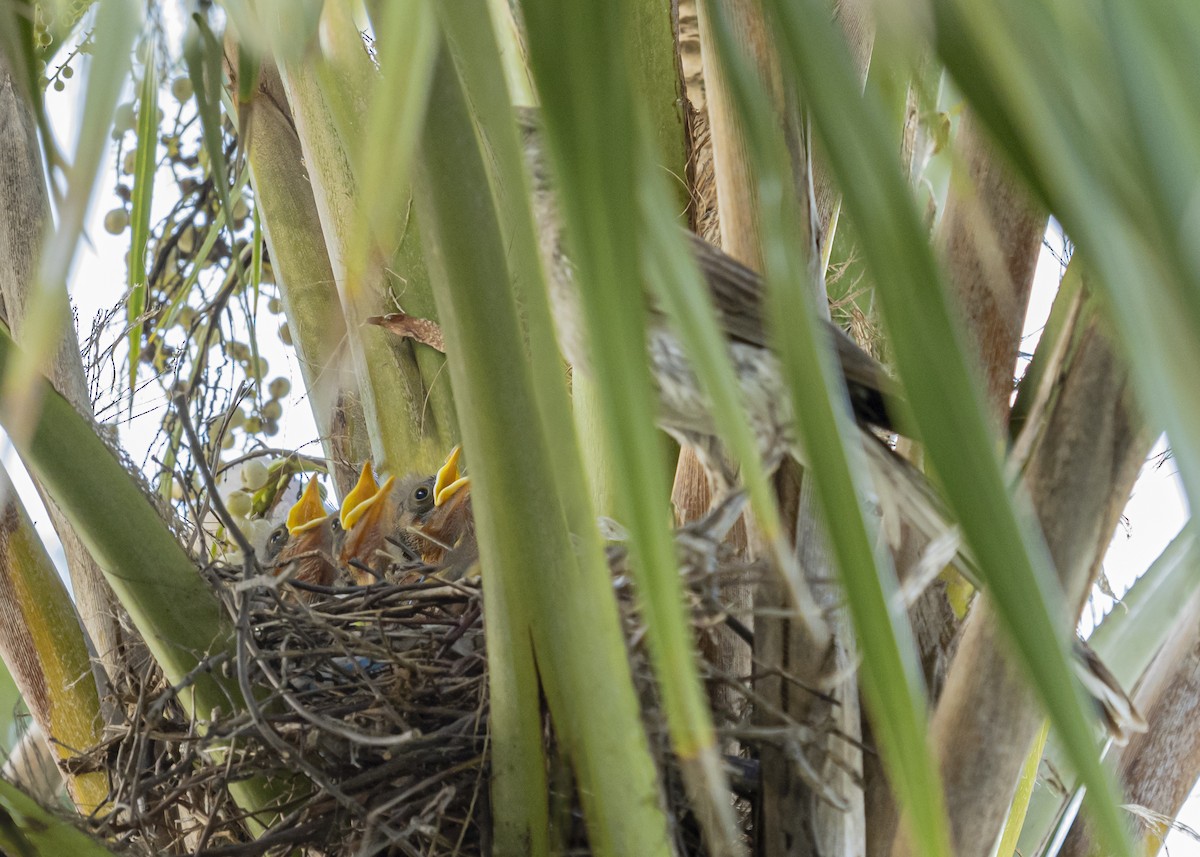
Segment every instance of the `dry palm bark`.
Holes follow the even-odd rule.
[[[1020,342],[1047,220],[1046,214],[1033,202],[968,112],[963,119],[956,145],[961,154],[961,170],[954,177],[934,240],[940,248],[948,279],[955,294],[966,337],[987,384],[987,405],[1000,426],[1007,424]],[[944,583],[938,582],[914,608],[912,615],[933,699],[938,698],[951,654],[949,647],[957,636],[958,621],[947,603]]]
[[[965,174],[954,177],[936,239],[941,249],[949,282],[954,290],[967,333],[987,381],[987,401],[993,413],[1003,420],[1008,412],[1019,345],[1047,219],[1045,211],[1031,200],[1028,193],[998,156],[971,113],[967,112],[960,127],[957,144],[962,153]]]
[[[1170,830],[1170,820],[1176,817],[1200,775],[1200,731],[1194,727],[1200,709],[1200,593],[1195,593],[1175,618],[1176,627],[1140,680],[1134,698],[1141,711],[1148,714],[1149,731],[1136,737],[1123,749],[1118,762],[1118,770],[1127,803],[1136,807],[1131,818],[1136,854],[1156,854]],[[1076,820],[1061,850],[1061,857],[1101,857],[1106,853],[1093,838],[1085,817],[1081,815]]]
[[[1042,423],[1031,428],[1038,432],[1025,474],[1025,487],[1041,526],[1068,603],[1078,615],[1149,446],[1149,435],[1133,401],[1127,368],[1115,353],[1103,322],[1094,311],[1080,314],[1071,335],[1072,347],[1046,386],[1054,402]],[[1043,716],[1025,677],[1010,656],[1010,648],[985,598],[975,600],[932,721],[932,741],[938,751],[956,855],[987,857],[1003,825],[1021,769]],[[896,839],[892,854],[912,854],[903,838]]]
[[[701,47],[714,170],[721,246],[727,253],[757,271],[762,268],[757,179],[751,166],[737,111],[717,57],[708,9],[704,2],[698,4]],[[762,797],[755,825],[759,832],[758,853],[776,855],[803,853],[816,844],[810,828],[809,790],[801,784],[791,761],[776,752],[762,757]],[[762,669],[784,671],[814,684],[827,665],[827,648],[809,639],[800,623],[757,618],[755,622],[754,656]],[[789,117],[789,143],[798,143],[799,131],[796,112],[790,108],[761,8],[752,3],[723,3],[724,14],[736,41],[756,64],[756,70],[780,116]],[[808,722],[808,697],[796,699],[778,673],[758,677],[754,690],[773,706],[800,722]],[[784,605],[788,596],[770,581],[754,592],[749,584],[728,588],[723,596],[738,604]],[[751,653],[734,645],[728,653],[731,670],[746,671]]]
[[[987,403],[999,426],[1007,422],[1018,350],[1035,271],[1046,224],[1046,215],[1036,207],[968,112],[963,121],[957,139],[961,168],[954,176],[935,240],[940,248],[948,280],[953,288],[972,354],[987,381]],[[932,700],[940,695],[959,636],[959,620],[948,601],[945,581],[936,581],[909,611]],[[867,771],[868,808],[873,821],[868,836],[868,854],[889,854],[898,818],[877,760],[872,760]],[[915,142],[905,146],[908,157],[920,158]],[[901,554],[915,549],[906,538]]]
[[[987,401],[999,425],[1007,421],[1017,351],[1047,217],[1027,196],[968,113],[958,137],[962,168],[956,175],[936,238],[957,299],[974,356],[987,382]],[[969,648],[956,651],[958,623],[939,581],[915,606],[912,615],[931,691],[936,699],[945,681],[947,664],[956,656],[980,669],[976,674],[961,668],[960,678],[989,680],[987,676],[999,676],[1000,687],[1013,687],[1012,707],[1028,710],[1033,706],[1025,691],[1023,679],[995,653],[996,629],[988,619],[976,619],[963,637]],[[867,770],[868,810],[872,818],[868,854],[886,854],[890,850],[896,819],[885,784],[879,782],[878,769]],[[993,748],[1020,745],[1033,737],[1027,724],[1020,718],[993,724],[997,731],[988,739]],[[958,765],[951,761],[943,772],[979,783],[988,763],[966,760],[960,756]],[[1056,454],[1043,448],[1041,497],[1051,493],[1056,476],[1045,469]],[[1143,449],[1138,443],[1124,451],[1125,473],[1135,474]],[[985,686],[973,690],[957,685],[956,692],[967,698],[991,695]],[[1083,518],[1098,514],[1101,521],[1115,520],[1110,509],[1084,510]],[[992,778],[999,794],[1011,794],[1002,774]],[[946,788],[961,799],[972,791],[958,788],[956,782]],[[1128,488],[1112,486],[1122,505]],[[980,799],[980,803],[1009,804],[1006,796],[996,800]],[[969,809],[1002,816],[1005,809],[975,809]],[[1088,527],[1088,521],[1075,519],[1067,527]],[[1111,526],[1097,541],[1106,542]],[[1023,751],[1012,754],[1020,761]]]
[[[712,140],[707,108],[696,4],[685,0],[679,7],[677,26],[681,73],[686,94],[688,138],[690,152],[687,165],[691,204],[689,208],[690,228],[712,244],[721,245],[720,225]],[[680,447],[672,494],[676,526],[700,519],[712,505],[713,499],[706,472],[692,448]],[[749,675],[752,664],[750,646],[729,632],[701,639],[704,656],[732,675]],[[751,587],[742,581],[728,581],[721,585],[720,598],[749,628],[753,627]],[[722,683],[715,683],[710,689],[714,710],[732,710],[737,703],[732,688]],[[744,520],[739,520],[726,540],[744,556],[747,552],[747,535]]]

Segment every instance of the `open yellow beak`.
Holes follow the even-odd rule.
[[[348,531],[373,507],[390,491],[395,481],[395,476],[390,476],[381,487],[374,478],[370,462],[364,462],[363,469],[357,484],[346,496],[341,507],[340,519],[343,530]]]
[[[365,510],[358,510],[359,505],[377,493],[378,485],[374,477],[370,461],[365,461],[358,481],[354,488],[344,498],[340,511],[340,519],[343,529],[349,531],[353,519],[355,522]]]
[[[459,475],[458,464],[461,453],[461,446],[456,446],[450,453],[447,459],[438,471],[436,475],[434,490],[434,503],[436,508],[442,506],[461,490],[469,486],[469,477]]]
[[[308,483],[300,498],[290,509],[286,521],[287,528],[290,535],[294,536],[320,526],[329,516],[320,495],[318,480],[314,477]]]

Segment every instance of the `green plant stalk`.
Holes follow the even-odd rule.
[[[261,57],[254,51],[243,45],[238,45],[237,63],[238,75],[236,93],[236,103],[238,107],[238,127],[244,129],[243,120],[244,111],[251,107],[257,91],[261,73]]]
[[[0,398],[0,420],[26,464],[74,526],[172,685],[188,682],[178,693],[187,713],[202,727],[218,712],[227,713],[242,700],[236,681],[215,670],[192,671],[207,657],[234,655],[234,633],[216,598],[141,491],[90,425],[42,379],[31,388],[38,406],[32,413],[13,414],[14,401]],[[250,814],[247,820],[252,829],[262,830],[276,814],[272,808],[294,791],[294,783],[256,778],[229,786],[237,803]],[[0,330],[0,373],[7,372],[20,355],[7,330]]]
[[[443,7],[443,11],[469,10],[456,14],[442,14],[441,21],[470,101],[480,137],[488,155],[485,159],[506,245],[509,276],[529,354],[535,410],[544,439],[551,467],[546,493],[559,499],[540,515],[563,515],[574,546],[573,560],[558,554],[559,568],[536,585],[523,589],[535,600],[532,627],[541,677],[556,718],[555,727],[579,772],[579,782],[587,785],[601,776],[621,778],[647,804],[654,800],[654,764],[641,746],[636,754],[624,743],[613,748],[607,743],[621,732],[602,733],[585,726],[578,741],[571,737],[577,723],[590,723],[598,704],[607,712],[602,719],[629,724],[627,704],[633,693],[617,610],[577,435],[571,434],[572,406],[540,266],[525,165],[506,90],[496,73],[496,47],[492,36],[468,3]],[[593,842],[624,842],[617,800],[597,805],[588,815]],[[559,659],[564,640],[581,646],[569,656]],[[613,758],[630,767],[626,776],[609,763]],[[582,676],[585,684],[573,692],[569,682]],[[572,577],[565,572],[572,562],[578,563],[578,574]],[[581,789],[585,804],[591,800],[591,787]],[[546,664],[559,663],[553,671]]]
[[[472,461],[473,496],[481,554],[488,572],[484,602],[491,724],[492,774],[490,789],[493,806],[494,853],[498,855],[550,854],[550,825],[545,757],[539,721],[538,680],[529,628],[529,612],[517,574],[523,545],[511,538],[514,530],[487,528],[481,506],[487,489],[479,483],[510,484],[514,478],[500,442],[490,448],[473,409],[463,415],[464,442]],[[429,239],[438,239],[437,248],[429,251],[434,288],[443,283],[450,287],[452,274],[437,262],[439,252],[450,249],[441,245],[442,212],[432,210],[451,200],[443,172],[436,185],[427,186],[418,173],[416,202],[429,225],[426,232]],[[464,338],[461,349],[452,327],[448,344],[452,377],[460,402],[471,402],[488,383],[469,354],[476,350]],[[435,66],[441,84],[452,93],[458,93],[458,82],[445,50]],[[439,129],[426,122],[425,146],[437,148]],[[451,26],[460,19],[442,9]],[[466,124],[465,104],[461,115],[450,117]],[[445,216],[453,218],[453,211],[444,211]],[[435,46],[443,39],[437,35]]]
[[[206,259],[219,238],[225,223],[225,214],[223,210],[217,212],[205,229],[204,238],[194,257],[188,274],[178,289],[178,293],[168,307],[163,326],[168,327],[174,324],[183,308],[188,305],[188,299],[203,269],[202,261]]]
[[[492,27],[500,52],[501,62],[508,91],[513,104],[524,106],[535,106],[536,98],[524,54],[522,39],[514,14],[514,8],[505,0],[487,0],[487,7],[492,20]]]
[[[862,98],[845,48],[829,27],[827,11],[820,3],[769,3],[785,64],[798,79],[819,136],[844,193],[844,209],[858,225],[864,238],[862,248],[877,285],[877,291],[920,434],[982,571],[998,613],[1033,684],[1089,788],[1098,829],[1115,854],[1129,855],[1130,849],[1112,780],[1096,758],[1085,696],[1069,665],[1070,624],[1063,595],[1046,549],[1028,517],[1019,518],[1010,500],[983,404],[960,347],[935,260],[886,133],[886,125],[870,88]]]
[[[1006,857],[1017,853],[1017,845],[1035,789],[1039,768],[1049,731],[1049,721],[1045,721],[1038,734],[1023,766],[1006,822],[995,852],[996,857]]]
[[[564,406],[556,415],[557,434],[546,434],[541,426],[550,398],[565,406],[561,392],[540,399],[534,388],[516,306],[509,290],[496,284],[505,277],[507,244],[497,226],[495,209],[482,190],[489,183],[462,92],[447,55],[443,55],[435,72],[431,102],[439,106],[428,117],[414,186],[448,351],[450,368],[471,466],[477,526],[487,589],[504,588],[502,602],[515,609],[508,619],[516,627],[528,622],[555,729],[574,762],[592,846],[600,854],[668,854],[666,822],[659,805],[654,768],[644,737],[608,577],[594,536],[583,530],[578,548],[573,544],[563,516],[586,506],[586,494],[560,497],[554,464],[566,456],[556,438],[570,438],[570,417]],[[481,6],[465,4],[440,7],[445,25],[459,36]],[[534,829],[546,815],[544,779],[540,791],[532,790],[525,800],[537,806],[520,816]],[[516,134],[509,118],[503,132],[501,161],[511,167],[517,164]],[[472,101],[486,117],[494,117],[503,106],[472,91]],[[533,347],[535,357],[546,354],[545,339]],[[575,485],[583,486],[576,458]],[[523,491],[520,504],[513,502],[513,491]],[[488,60],[497,57],[493,41]],[[504,655],[490,647],[490,658]]]
[[[635,102],[643,106],[650,143],[653,180],[665,179],[670,205],[665,219],[682,223],[691,201],[686,179],[688,153],[684,123],[682,80],[677,62],[674,23],[669,5],[653,0],[632,0],[621,19],[621,41],[626,46],[630,60],[627,65]],[[576,426],[597,510],[604,515],[615,515],[619,466],[612,456],[603,434],[606,403],[595,379],[576,373],[572,378],[572,397]],[[626,204],[626,216],[636,217],[635,204]],[[674,454],[668,462],[672,477],[678,457]]]
[[[1123,687],[1133,687],[1172,632],[1180,609],[1200,588],[1200,552],[1193,527],[1188,526],[1175,538],[1122,598],[1120,608],[1109,613],[1089,638],[1089,643]],[[1074,818],[1074,812],[1063,814],[1074,803],[1072,797],[1079,788],[1078,777],[1070,780],[1065,797],[1059,790],[1037,782],[1017,846],[1021,854],[1033,855],[1057,825],[1066,831]],[[1064,749],[1055,734],[1051,732],[1044,754],[1047,764],[1061,772],[1070,769]]]
[[[193,18],[184,46],[184,58],[192,85],[198,114],[201,121],[202,142],[208,154],[209,169],[226,223],[232,224],[234,220],[229,181],[229,175],[222,145],[221,118],[222,68],[222,49],[203,16],[197,13]],[[233,253],[232,265],[240,280],[242,275],[240,254]]]
[[[605,490],[585,481],[585,472],[591,476],[590,461],[586,463],[576,436],[564,431],[561,415],[566,412],[579,416],[564,381],[567,371],[556,343],[554,323],[549,310],[529,202],[524,161],[513,123],[509,94],[495,70],[497,46],[493,33],[472,15],[442,15],[441,23],[470,101],[481,141],[488,155],[485,159],[503,233],[509,243],[508,270],[531,358],[535,398],[544,436],[561,439],[549,446],[555,480],[572,537],[580,541],[579,560],[587,569],[582,578],[597,587],[591,595],[610,601],[609,576],[596,523],[596,508],[605,508]],[[598,495],[602,502],[593,503],[591,498]]]
[[[1171,632],[1171,620],[1178,615],[1179,608],[1200,589],[1200,547],[1197,543],[1194,529],[1190,524],[1175,538],[1122,598],[1118,609],[1108,614],[1089,638],[1089,643],[1121,683],[1131,688],[1139,679]]]
[[[358,379],[349,369],[346,347],[347,330],[312,188],[302,166],[302,149],[288,116],[269,95],[283,90],[275,67],[264,64],[259,78],[269,97],[256,99],[246,141],[247,156],[254,187],[256,208],[261,214],[264,234],[311,406],[326,458],[336,462],[347,461],[351,466],[338,469],[337,486],[344,492],[353,486],[357,473],[355,465],[371,456]]]
[[[1039,340],[1032,360],[1021,380],[1009,417],[1009,435],[1011,441],[1017,442],[1038,400],[1038,391],[1046,382],[1047,372],[1058,372],[1058,362],[1054,358],[1057,352],[1067,346],[1059,341],[1069,332],[1077,297],[1085,285],[1080,263],[1073,259],[1060,282],[1050,313]]]
[[[264,236],[260,212],[256,203],[251,210],[252,222],[252,232],[250,242],[251,256],[249,268],[247,272],[249,291],[249,304],[246,308],[249,336],[252,346],[252,354],[253,366],[258,367],[260,363],[257,328],[258,320],[258,310],[262,284]],[[255,388],[256,398],[260,405],[262,400],[262,384],[263,378],[259,377]],[[245,302],[248,296],[243,292],[241,297]],[[244,176],[247,181],[249,176],[246,171]]]
[[[206,231],[204,240],[194,259],[190,272],[178,290],[178,294],[166,313],[165,327],[169,327],[185,305],[202,271],[202,262],[215,245],[225,221],[225,215],[222,209],[216,215]],[[173,476],[170,472],[175,465],[179,453],[181,437],[181,427],[176,423],[169,432],[167,447],[163,456],[162,470],[159,475],[159,494],[169,500]],[[192,361],[188,381],[188,389],[194,387],[205,365],[205,353],[198,350]],[[220,324],[220,319],[210,315],[203,331],[196,341],[203,342],[207,340],[213,326]]]
[[[63,327],[71,317],[66,287],[67,275],[76,253],[99,170],[100,161],[106,149],[117,100],[128,76],[131,47],[141,25],[141,8],[131,0],[111,0],[101,5],[96,17],[95,33],[77,145],[66,173],[67,193],[57,206],[58,222],[48,232],[21,330],[24,347],[0,382],[0,393],[9,398],[24,398],[22,412],[32,413],[33,389],[39,385],[43,367],[49,364],[61,341]],[[31,103],[40,111],[41,92],[35,92]]]
[[[826,623],[792,556],[792,548],[787,544],[777,503],[741,399],[741,392],[711,303],[694,259],[683,245],[666,206],[667,197],[658,178],[646,175],[640,184],[648,247],[646,253],[646,280],[656,292],[681,337],[706,396],[712,401],[712,415],[722,438],[738,463],[740,479],[747,490],[761,536],[774,552],[794,604],[817,646],[823,646],[830,638]]]
[[[621,486],[616,465],[611,460],[603,443],[603,415],[604,403],[593,379],[582,373],[573,373],[571,379],[571,401],[576,434],[579,439],[592,502],[599,515],[612,516],[616,513],[616,500]]]
[[[53,855],[71,855],[75,857],[117,857],[104,844],[81,831],[70,822],[44,808],[14,785],[0,778],[0,848],[4,853],[26,857],[35,857]]]
[[[498,151],[487,130],[511,127],[509,100],[520,106],[535,106],[536,100],[516,25],[506,0],[487,0],[500,55],[508,87],[502,86],[487,63],[466,61],[488,51],[485,40],[478,36],[483,27],[460,27],[446,21],[445,28],[451,51],[470,92],[487,93],[472,105],[478,113],[498,104],[502,108],[480,122],[485,146],[491,146],[493,157],[504,157],[503,146]],[[601,440],[600,406],[593,380],[577,374],[571,376],[569,404],[572,410],[578,443],[569,446],[581,456],[591,499],[588,512],[612,515],[616,473]],[[520,161],[515,161],[490,174],[494,194],[520,215],[508,212],[505,228],[513,233],[515,243],[537,252],[528,214],[527,196],[523,181],[509,188],[494,173],[516,177],[524,172]],[[537,258],[516,250],[510,254],[510,274],[518,289],[526,294],[518,299],[535,313],[545,306],[544,286]],[[543,366],[549,370],[534,387],[541,393],[561,388],[561,356],[556,346],[540,359],[534,359],[535,374]],[[571,526],[572,532],[585,532],[593,528],[590,520],[580,517],[580,524]],[[553,343],[553,323],[546,313],[548,341]],[[573,464],[563,463],[555,469],[561,475],[570,472]],[[570,496],[573,488],[562,489]],[[531,344],[539,338],[533,334]]]
[[[529,628],[528,610],[521,602],[520,581],[507,580],[503,585],[491,571],[499,566],[489,563],[489,579],[484,605],[484,621],[488,651],[488,684],[493,854],[538,857],[551,854],[546,761],[542,737],[537,671]]]
[[[430,286],[407,178],[429,86],[435,39],[432,5],[390,2],[373,8],[372,20],[379,58],[378,70],[367,54],[358,22],[354,19],[355,0],[342,0],[324,5],[321,20],[323,41],[327,46],[328,61],[314,66],[353,179],[356,195],[350,214],[353,219],[344,245],[344,294],[352,300],[368,300],[369,290],[359,288],[377,280],[387,289],[374,312],[389,312],[398,307],[411,316],[437,321],[437,312]],[[437,464],[458,435],[452,392],[446,377],[444,356],[433,347],[413,341],[400,341],[388,333],[388,343],[401,352],[404,364],[415,363],[422,388],[409,395],[422,399],[416,423],[424,436],[435,437],[440,446]]]
[[[308,61],[299,59],[282,62],[280,72],[306,163],[347,326],[351,354],[363,396],[363,408],[376,467],[382,470],[432,472],[443,459],[453,441],[447,426],[437,425],[426,411],[426,386],[410,345],[381,328],[365,324],[366,317],[387,309],[387,287],[381,265],[370,282],[351,283],[345,279],[348,253],[353,245],[358,192],[345,147],[337,130],[330,101],[348,97],[347,93],[329,92]],[[415,277],[411,271],[404,271],[406,279]]]
[[[529,349],[535,401],[544,437],[560,439],[547,448],[553,464],[555,484],[572,537],[581,543],[576,555],[581,565],[581,585],[591,587],[589,598],[596,603],[611,604],[610,579],[596,523],[596,505],[585,473],[590,474],[578,442],[580,435],[564,430],[563,415],[572,412],[572,398],[564,381],[567,372],[556,341],[529,204],[530,196],[520,142],[514,127],[509,96],[494,69],[495,40],[476,18],[443,15],[442,24],[470,99],[481,140],[489,157],[485,158],[502,228],[510,248],[507,254],[509,276]]]
[[[626,208],[635,191],[635,118],[638,113],[624,52],[624,22],[629,21],[632,6],[565,8],[553,3],[529,2],[524,5],[530,40],[530,58],[542,98],[546,146],[557,176],[584,316],[584,323],[599,397],[602,401],[607,453],[623,479],[616,506],[625,513],[638,598],[645,617],[648,643],[672,742],[710,847],[719,854],[740,850],[739,836],[721,769],[707,698],[698,674],[695,648],[685,610],[669,516],[669,487],[655,424],[656,409],[646,351],[644,296],[638,256],[638,231]]]
[[[347,265],[351,282],[364,274],[379,247],[398,246],[406,240],[407,222],[411,215],[407,180],[426,105],[437,41],[433,6],[419,3],[386,3],[371,16],[380,63],[377,73],[366,54],[346,0],[328,6],[323,18],[328,40],[334,44],[326,88],[340,94],[355,94],[333,104],[340,134],[361,194]],[[427,283],[420,290],[403,289],[404,310],[420,317],[435,318],[436,307]],[[408,242],[419,264],[419,237],[413,234]]]
[[[391,301],[413,316],[437,320],[437,313],[413,209],[411,188],[396,185],[398,177],[407,177],[425,107],[424,94],[428,89],[436,40],[431,4],[384,3],[381,11],[372,14],[376,40],[382,54],[378,76],[363,60],[360,34],[352,18],[344,15],[340,20],[349,25],[339,29],[360,43],[355,54],[367,82],[379,81],[371,90],[375,97],[368,110],[365,136],[349,149],[355,173],[366,193],[371,229],[363,229],[363,236],[374,235],[379,246],[395,248],[386,267],[395,274],[388,279]],[[432,347],[412,341],[411,346],[426,388],[425,408],[449,443],[457,441],[459,434],[451,387],[447,380],[444,355]],[[396,110],[398,104],[407,105],[404,111]]]
[[[239,51],[244,50],[262,60],[267,58],[295,60],[301,58],[311,49],[318,32],[323,3],[297,3],[292,0],[222,0],[221,5],[238,34]]]
[[[147,42],[148,60],[144,63],[137,124],[137,138],[131,207],[131,244],[128,268],[128,284],[130,295],[127,302],[127,322],[129,326],[129,390],[135,390],[139,362],[142,316],[145,308],[146,284],[145,256],[150,229],[150,216],[157,165],[158,131],[158,86],[156,41],[152,36]],[[130,396],[129,408],[132,415],[134,397]]]
[[[0,469],[0,495],[5,499],[0,515],[0,578],[5,626],[0,632],[0,651],[45,734],[54,738],[51,746],[57,757],[65,760],[91,749],[102,741],[104,719],[82,628],[68,593],[6,474]],[[63,773],[74,803],[82,815],[92,814],[104,804],[109,790],[104,772],[68,772]]]
[[[656,568],[658,580],[642,579],[648,631],[663,660],[657,665],[675,735],[691,735],[676,749],[689,758],[711,741],[706,705],[696,695],[672,690],[672,679],[662,671],[669,664],[671,675],[694,675],[693,650],[685,629],[673,544],[668,536],[665,469],[655,460],[660,448],[653,435],[654,411],[649,370],[644,356],[645,328],[636,230],[624,207],[634,190],[634,107],[629,82],[622,69],[623,50],[607,58],[608,50],[619,46],[622,14],[569,15],[544,3],[525,4],[533,72],[542,95],[546,142],[560,182],[563,206],[582,292],[586,327],[600,400],[607,403],[605,421],[609,453],[625,479],[621,496],[629,521],[635,566]]]
[[[1163,43],[1177,46],[1200,39],[1200,15],[1188,5],[1177,16],[1152,6],[1143,17],[1109,1],[1092,6],[1074,2],[1045,7],[1036,3],[987,4],[942,0],[934,5],[940,54],[985,121],[1087,257],[1112,308],[1109,315],[1122,340],[1151,422],[1167,429],[1188,494],[1200,497],[1200,448],[1194,428],[1200,418],[1200,398],[1191,371],[1200,359],[1200,302],[1195,298],[1200,275],[1191,241],[1177,225],[1190,217],[1190,199],[1180,191],[1191,183],[1185,165],[1194,164],[1200,151],[1200,128],[1188,106],[1196,84],[1186,63],[1167,61],[1176,52],[1160,50]],[[1045,86],[1046,80],[1070,81],[1070,87]]]
[[[642,106],[657,169],[669,176],[669,187],[675,215],[682,218],[692,200],[686,178],[688,152],[685,133],[683,103],[685,95],[677,57],[674,22],[669,5],[656,0],[629,0],[620,21],[620,40],[631,61],[627,66],[634,103]]]
[[[736,56],[723,13],[710,3],[715,39],[727,68],[726,77],[743,115],[743,127],[758,167],[764,264],[766,273],[769,327],[796,411],[798,430],[817,489],[817,498],[825,520],[837,523],[829,528],[830,542],[863,655],[859,673],[865,699],[894,791],[907,816],[907,830],[922,854],[950,854],[950,840],[938,774],[926,737],[926,701],[915,648],[904,611],[897,608],[895,572],[862,514],[866,488],[855,478],[864,472],[861,448],[844,444],[843,437],[863,443],[843,403],[848,399],[817,328],[819,322],[804,284],[817,260],[810,260],[807,270],[792,251],[788,236],[798,234],[796,213],[783,189],[788,186],[787,155],[774,141],[766,98],[746,64]]]

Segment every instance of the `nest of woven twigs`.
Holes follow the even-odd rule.
[[[95,752],[93,763],[112,773],[115,809],[92,828],[134,853],[222,855],[283,854],[301,846],[304,854],[489,854],[487,674],[479,581],[446,584],[438,580],[327,590],[304,603],[286,582],[274,587],[242,585],[240,569],[214,567],[209,575],[242,629],[242,663],[209,663],[204,666],[234,675],[239,668],[259,695],[254,711],[217,712],[202,736],[185,714],[174,689],[161,684],[130,703],[128,726]],[[700,841],[671,755],[644,644],[644,634],[619,549],[610,555],[633,667],[679,853],[700,853]],[[726,581],[751,579],[759,573],[705,539],[679,539],[702,651],[714,651],[714,638],[745,639],[749,630],[722,608],[721,594]],[[748,820],[752,809],[755,744],[767,731],[748,722],[754,696],[746,676],[724,675],[709,665],[717,711],[717,725],[727,745],[735,796]],[[229,796],[229,784],[261,774],[317,785],[288,806],[282,819],[256,838],[249,837],[242,814]],[[557,839],[587,854],[581,813],[569,782],[559,784],[572,811]],[[547,743],[553,746],[553,731],[546,716]]]

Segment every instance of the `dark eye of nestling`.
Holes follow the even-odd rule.
[[[433,507],[433,491],[432,480],[424,480],[412,488],[406,504],[409,512],[419,519],[426,515]]]
[[[281,525],[271,532],[268,540],[268,544],[267,548],[268,558],[273,558],[282,550],[289,538],[289,534],[286,526]]]

